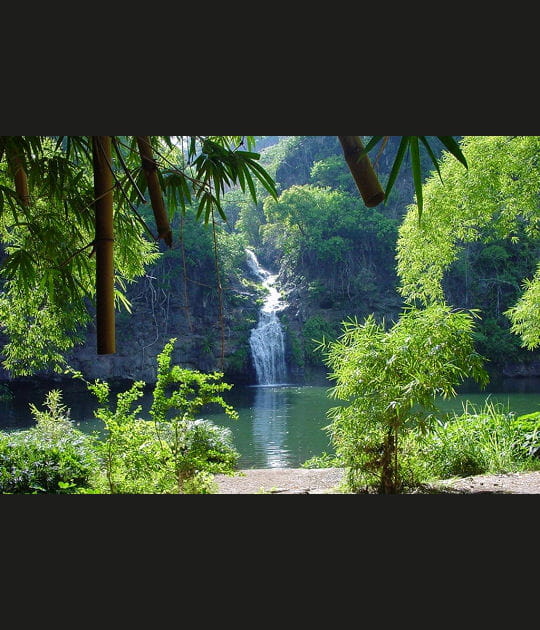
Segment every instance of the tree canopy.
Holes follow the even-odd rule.
[[[254,151],[256,136],[0,136],[0,242],[2,249],[0,315],[9,343],[4,347],[5,367],[18,374],[29,374],[41,368],[61,363],[61,356],[81,339],[82,328],[95,317],[98,354],[115,353],[114,312],[120,306],[131,308],[125,294],[126,286],[144,274],[145,268],[160,255],[160,249],[174,242],[170,223],[176,213],[195,207],[196,217],[206,223],[227,219],[223,202],[224,193],[236,188],[256,201],[260,187],[276,200],[277,194],[274,180],[259,162],[260,155]],[[423,147],[437,166],[437,160],[425,136],[403,136],[386,189],[380,186],[368,155],[386,136],[374,136],[365,146],[360,136],[339,136],[346,162],[367,207],[380,204],[389,193],[408,150],[419,204],[422,205],[419,147]],[[436,137],[465,165],[463,154],[452,136]]]
[[[436,174],[430,176],[424,185],[422,221],[418,221],[418,208],[415,203],[410,206],[399,231],[397,258],[397,269],[401,280],[400,291],[407,301],[418,301],[424,304],[445,301],[444,280],[445,274],[456,260],[466,244],[479,241],[494,242],[502,238],[518,245],[523,236],[540,238],[540,215],[538,201],[540,174],[540,136],[465,136],[461,142],[461,146],[469,161],[469,169],[465,170],[447,155],[442,158],[439,170],[444,186]],[[520,336],[524,347],[534,349],[540,345],[540,266],[532,277],[523,278],[522,296],[506,313],[512,324],[512,331]],[[492,264],[496,264],[496,249],[492,249]]]
[[[59,363],[62,354],[78,341],[78,332],[90,319],[95,308],[97,324],[97,346],[99,354],[115,353],[114,308],[120,305],[130,308],[125,296],[125,285],[143,274],[146,266],[158,256],[160,241],[169,247],[173,241],[170,222],[176,213],[194,205],[198,218],[208,223],[217,215],[225,219],[221,203],[223,193],[234,185],[256,199],[255,180],[275,196],[274,182],[258,162],[259,154],[253,152],[254,136],[1,136],[0,141],[0,238],[4,253],[1,271],[4,290],[0,300],[3,327],[10,340],[5,349],[7,368],[19,373],[30,373],[46,365]]]

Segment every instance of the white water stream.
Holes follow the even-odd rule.
[[[272,274],[267,270],[261,267],[254,253],[250,250],[246,250],[248,263],[254,274],[268,291],[259,315],[259,320],[256,328],[252,329],[249,341],[257,378],[257,385],[272,385],[285,383],[287,374],[285,359],[284,336],[278,314],[287,305],[282,302],[280,294],[274,285],[278,274]]]

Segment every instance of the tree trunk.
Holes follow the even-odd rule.
[[[10,170],[13,177],[16,191],[23,205],[28,207],[30,200],[26,171],[25,170],[20,155],[15,148],[6,146],[6,154]],[[4,149],[4,142],[2,142],[0,149],[0,160]]]
[[[111,168],[111,136],[92,136],[95,206],[95,245],[96,261],[96,312],[97,354],[112,354],[116,353],[115,339],[114,264],[113,193],[113,177]]]
[[[398,479],[396,451],[397,447],[397,439],[392,426],[388,431],[383,444],[383,448],[381,478],[381,491],[385,494],[394,494],[398,493],[399,480]]]
[[[158,234],[158,239],[162,238],[169,247],[172,247],[172,233],[164,202],[157,172],[157,166],[154,158],[149,136],[136,136],[138,146],[143,168],[147,181],[151,203],[156,223]]]
[[[359,160],[358,157],[364,150],[364,146],[359,136],[337,136],[342,146],[344,156],[359,191],[367,207],[373,207],[379,205],[385,198],[384,192],[375,173],[370,160],[367,154]]]

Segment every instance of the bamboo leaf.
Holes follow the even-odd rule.
[[[274,181],[268,173],[264,169],[258,162],[249,161],[248,163],[250,167],[265,189],[270,193],[273,198],[277,200],[278,196]],[[253,201],[256,201],[255,197]]]
[[[132,313],[132,309],[130,301],[127,298],[123,291],[122,291],[117,288],[115,288],[115,300],[118,304],[123,306],[126,310],[127,312],[131,314]]]
[[[401,168],[402,163],[407,149],[409,144],[410,137],[406,136],[403,136],[398,149],[389,177],[386,187],[385,194],[387,200],[392,189],[398,174]]]
[[[418,217],[420,221],[423,208],[422,181],[420,158],[419,150],[418,137],[412,135],[409,139],[409,143],[411,155],[411,166],[415,191],[417,200],[418,212]]]
[[[245,183],[245,179],[244,168],[242,164],[238,164],[237,177],[239,184],[241,188],[242,192],[245,192],[245,188],[246,184]]]
[[[256,192],[253,180],[250,173],[246,170],[246,179],[250,193],[252,198],[256,203]]]
[[[217,207],[217,209],[221,218],[222,218],[224,222],[227,222],[227,218],[220,204],[218,204]]]
[[[422,142],[426,149],[438,173],[439,177],[442,183],[442,178],[440,170],[438,161],[432,150],[430,145],[425,136],[419,136],[421,142]]]
[[[235,152],[235,154],[243,158],[245,158],[251,160],[256,159],[256,160],[260,159],[260,153],[258,153],[247,151],[242,151],[240,150]]]
[[[125,161],[118,145],[117,137],[112,136],[112,145],[114,149],[121,166],[132,186],[133,190],[140,202],[145,203],[146,201],[144,194],[140,190],[137,186],[137,184],[132,175]]]
[[[367,144],[364,149],[360,154],[358,159],[360,160],[362,158],[384,138],[386,136],[373,136]]]
[[[468,165],[466,159],[461,150],[458,143],[453,136],[437,136],[437,137],[451,153],[455,157],[468,169]]]

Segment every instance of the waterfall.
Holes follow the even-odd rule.
[[[268,289],[268,293],[262,306],[256,328],[252,329],[249,341],[258,384],[263,385],[283,384],[286,380],[286,371],[284,341],[283,331],[277,313],[286,306],[281,302],[279,291],[275,287],[276,276],[261,267],[254,253],[250,250],[246,250],[247,260],[251,270],[264,287]]]

